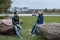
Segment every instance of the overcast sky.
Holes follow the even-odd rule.
[[[52,8],[50,9],[55,8],[60,8],[60,0],[12,0],[13,4],[12,2],[12,7],[27,7],[35,9],[39,9],[50,8],[48,9]]]

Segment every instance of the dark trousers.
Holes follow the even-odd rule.
[[[32,28],[31,32],[32,34],[36,34],[38,31],[38,24],[35,24]]]

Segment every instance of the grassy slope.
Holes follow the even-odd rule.
[[[20,17],[23,21],[22,27],[23,29],[22,35],[23,39],[22,40],[43,40],[44,39],[43,35],[38,35],[37,37],[33,37],[29,36],[29,33],[32,27],[36,21],[37,17],[33,17],[35,16],[31,17]],[[44,22],[59,22],[60,24],[60,17],[56,16],[50,16],[52,17],[48,16],[47,18],[47,15],[44,19]],[[0,36],[0,40],[19,40],[21,39],[19,39],[14,35],[10,36],[6,35],[7,36]]]

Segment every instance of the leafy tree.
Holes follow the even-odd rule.
[[[47,13],[48,11],[48,9],[46,7],[44,11]]]
[[[12,0],[0,0],[0,13],[5,12],[6,13],[10,7],[12,2],[10,1]]]

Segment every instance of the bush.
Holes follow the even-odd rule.
[[[3,16],[0,16],[0,19],[5,19],[7,17]]]

